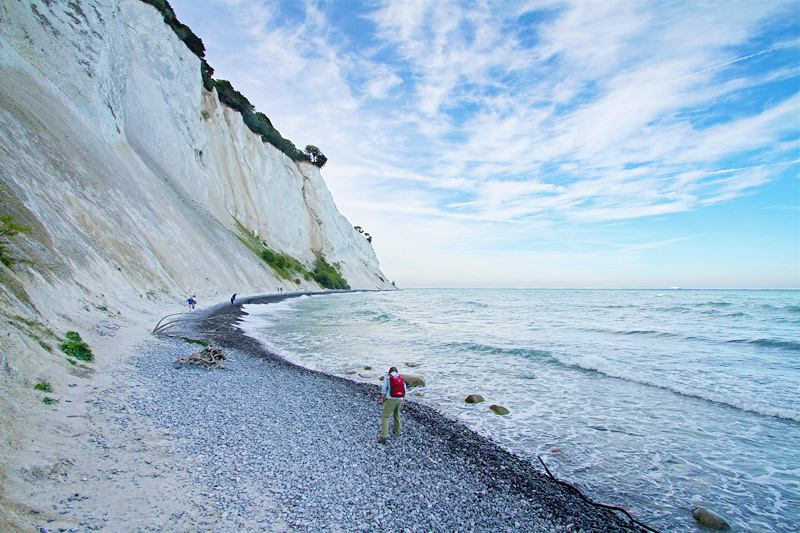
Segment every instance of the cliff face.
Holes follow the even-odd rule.
[[[172,32],[155,8],[137,0],[76,0],[68,2],[8,0],[0,4],[0,212],[35,230],[14,240],[14,253],[33,262],[4,273],[6,295],[28,300],[40,310],[64,307],[64,299],[114,303],[141,296],[182,299],[194,293],[207,300],[231,293],[252,294],[277,290],[320,289],[312,280],[283,279],[240,240],[250,230],[274,250],[301,260],[309,269],[318,253],[335,265],[353,288],[389,288],[370,245],[337,210],[316,166],[294,162],[246,128],[239,113],[220,104],[216,93],[203,90],[199,60]]]
[[[283,278],[257,255],[258,241],[303,263],[309,271],[319,254],[335,266],[354,289],[390,289],[370,245],[337,210],[316,166],[296,163],[249,131],[236,111],[221,105],[216,93],[203,89],[199,59],[178,39],[155,8],[138,0],[1,0],[0,5],[0,215],[32,230],[12,237],[0,235],[2,254],[20,261],[11,269],[0,262],[0,530],[24,531],[42,506],[33,502],[43,480],[59,483],[64,466],[73,464],[74,441],[91,430],[79,424],[87,414],[79,410],[108,379],[110,369],[166,315],[186,310],[185,299],[196,294],[200,307],[225,301],[233,291],[245,296],[283,290],[320,290],[318,285],[297,272]],[[96,361],[87,365],[68,358],[59,348],[68,331],[77,331],[92,350]],[[48,391],[33,390],[37,383]]]

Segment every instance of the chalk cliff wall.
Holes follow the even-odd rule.
[[[196,294],[200,307],[224,301],[234,292],[245,295],[294,290],[320,290],[318,284],[299,275],[284,279],[241,241],[252,231],[273,250],[300,260],[309,270],[319,253],[336,266],[353,289],[391,289],[370,245],[338,211],[316,165],[295,162],[248,130],[238,112],[220,104],[217,94],[203,89],[199,59],[180,41],[155,8],[137,0],[0,0],[0,214],[32,229],[8,240],[8,253],[22,261],[11,269],[0,263],[0,530],[17,530],[18,522],[9,517],[26,507],[23,492],[32,490],[30,472],[54,472],[69,460],[59,442],[69,433],[58,410],[73,404],[45,405],[35,383],[48,380],[57,400],[91,382],[93,372],[114,364],[123,348],[126,330],[145,336],[162,315],[186,311],[185,298]],[[57,348],[69,330],[76,330],[94,351],[96,362],[83,369]]]
[[[0,166],[2,213],[36,229],[16,240],[20,254],[34,260],[15,276],[34,305],[56,306],[66,292],[77,298],[98,295],[122,301],[144,294],[185,296],[194,293],[209,298],[236,291],[242,294],[262,293],[277,289],[319,289],[313,281],[284,280],[240,241],[240,225],[260,236],[272,249],[297,258],[310,267],[318,253],[337,265],[352,288],[390,288],[371,246],[338,211],[316,165],[296,163],[247,129],[239,113],[220,104],[216,93],[203,90],[199,61],[174,34],[154,7],[137,0],[77,0],[69,2],[4,0],[0,8]]]

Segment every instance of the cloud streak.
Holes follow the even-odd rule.
[[[483,243],[507,224],[508,246],[527,246],[526,231],[537,234],[537,242],[562,242],[568,232],[628,231],[635,236],[642,220],[693,212],[748,197],[798,171],[800,124],[798,13],[793,1],[702,3],[547,1],[522,2],[395,0],[364,3],[351,2],[231,0],[247,40],[240,58],[208,51],[211,63],[255,103],[285,135],[301,145],[317,144],[330,159],[324,174],[344,213],[362,225],[369,224],[376,239],[393,224],[441,226],[441,234],[472,236]],[[651,241],[669,246],[682,244],[688,233],[678,229]],[[193,7],[187,0],[175,0],[179,16]],[[398,245],[406,249],[431,237],[403,240]],[[391,220],[381,219],[380,213],[392,212]]]

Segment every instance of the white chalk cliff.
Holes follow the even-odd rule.
[[[310,271],[317,254],[338,267],[352,288],[371,289],[391,288],[368,241],[338,211],[316,165],[295,162],[246,128],[238,112],[220,104],[216,92],[203,89],[199,59],[180,41],[155,8],[138,0],[4,1],[0,7],[0,213],[34,229],[13,239],[15,255],[32,260],[4,273],[4,296],[26,299],[40,311],[62,307],[66,297],[103,306],[142,297],[183,299],[196,293],[201,301],[220,300],[232,293],[259,294],[277,290],[320,289],[316,283],[300,276],[284,279],[242,242],[243,230],[252,231],[272,249],[300,260]]]
[[[35,522],[67,474],[63,470],[88,449],[87,464],[93,464],[92,447],[85,409],[95,391],[113,381],[109,373],[133,346],[145,340],[162,315],[187,311],[186,298],[196,294],[200,307],[225,302],[234,291],[242,296],[294,290],[320,290],[321,286],[298,271],[282,276],[258,256],[254,235],[272,250],[299,260],[309,271],[319,255],[335,266],[353,289],[391,289],[370,244],[338,211],[316,165],[295,162],[248,129],[239,112],[220,104],[217,93],[203,89],[200,61],[175,34],[155,7],[138,0],[0,0],[0,215],[32,230],[11,236],[0,234],[0,253],[19,262],[11,268],[0,262],[0,531],[38,530]],[[59,348],[69,331],[77,331],[92,350],[96,361],[87,365],[69,359]],[[33,388],[46,383],[47,393]]]

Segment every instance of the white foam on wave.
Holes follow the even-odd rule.
[[[679,506],[693,495],[722,500],[731,518],[761,530],[788,531],[778,509],[783,498],[797,499],[790,472],[796,472],[794,425],[800,416],[787,390],[786,351],[767,352],[764,346],[755,351],[750,343],[727,343],[732,327],[741,338],[740,323],[708,322],[691,312],[690,301],[670,301],[668,309],[647,307],[640,302],[652,293],[593,293],[577,298],[573,292],[523,293],[510,308],[508,295],[473,291],[464,305],[449,292],[442,292],[374,294],[300,305],[297,298],[274,304],[252,306],[248,334],[262,341],[271,351],[295,363],[356,381],[375,382],[345,371],[415,361],[427,383],[423,397],[410,399],[430,406],[527,458],[549,453],[563,477],[588,487],[588,492],[635,508],[639,517],[652,517],[651,509],[658,505],[661,525],[682,530],[686,511]],[[586,332],[585,300],[603,311],[590,316],[596,330]],[[763,518],[738,509],[753,508],[754,501],[774,509]],[[486,403],[468,407],[462,399],[473,391],[485,396]],[[509,407],[511,415],[496,417],[486,406],[493,402]],[[491,301],[481,314],[473,314],[472,300]],[[779,337],[772,328],[749,335],[755,339]],[[781,465],[778,470],[764,474],[764,465]],[[722,449],[715,444],[720,440],[730,444]],[[691,300],[692,293],[682,293],[683,300]],[[769,382],[769,391],[757,387]],[[625,494],[615,500],[621,486]]]
[[[800,410],[777,407],[771,405],[750,400],[750,401],[720,393],[715,393],[706,388],[700,388],[683,386],[678,383],[668,382],[661,375],[658,381],[642,372],[637,372],[613,362],[601,356],[594,355],[569,356],[552,354],[554,358],[563,364],[603,374],[607,376],[669,391],[682,396],[691,397],[735,408],[740,410],[762,415],[800,422]]]
[[[277,321],[280,317],[293,312],[297,312],[297,303],[307,298],[307,294],[296,298],[291,298],[272,303],[264,304],[246,304],[242,306],[245,316],[240,320],[239,326],[246,335],[259,339],[258,331],[267,324]]]

